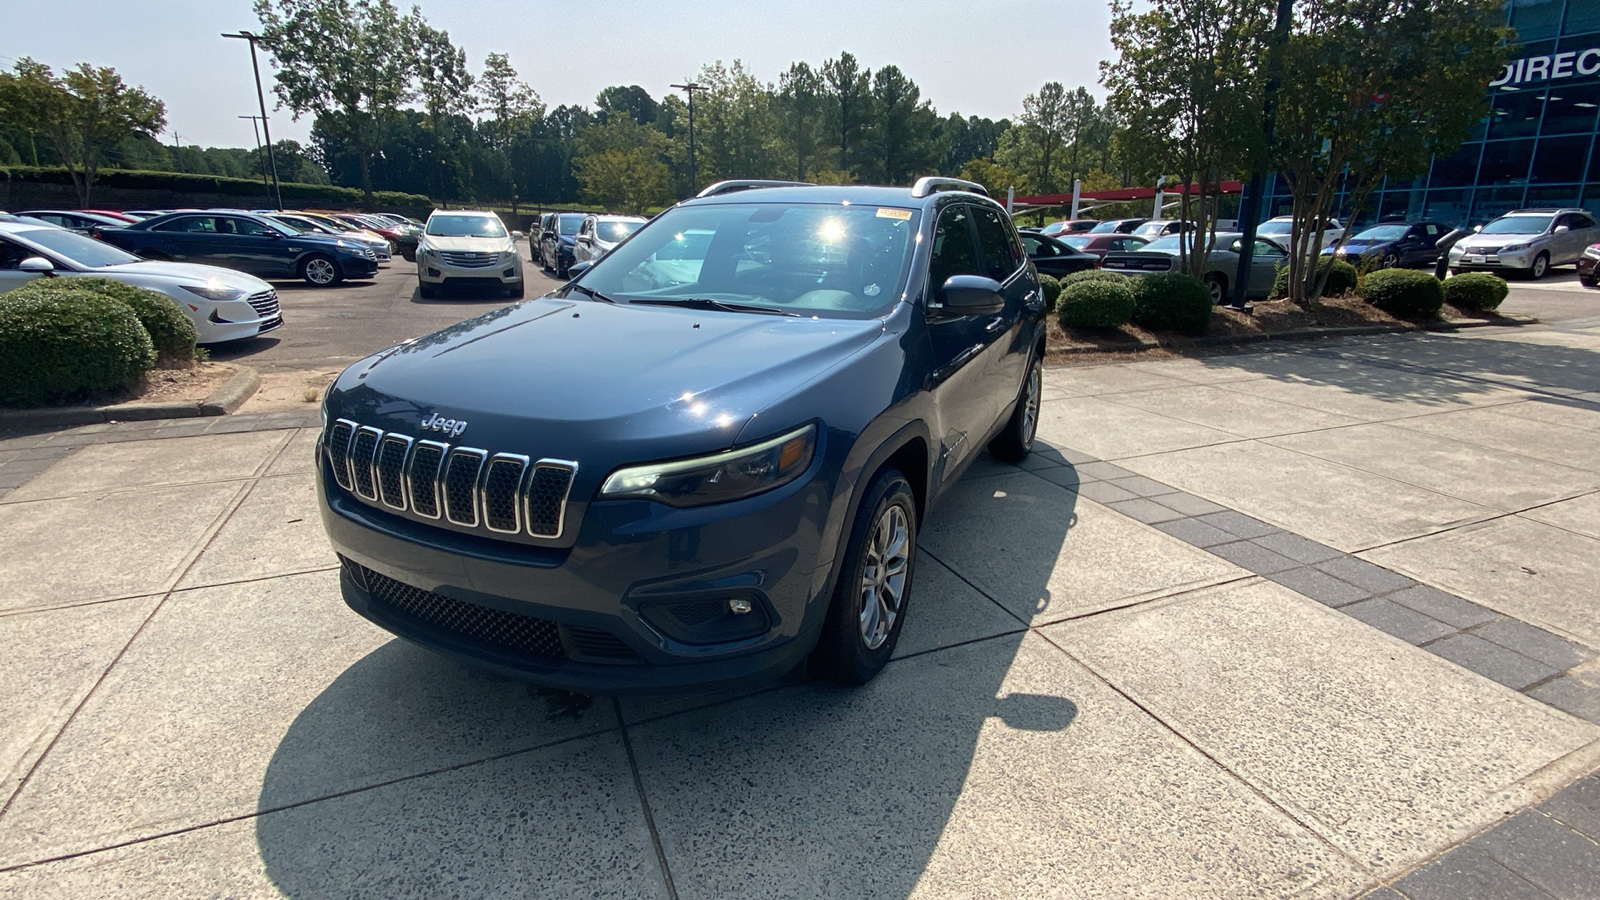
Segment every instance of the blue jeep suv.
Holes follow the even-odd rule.
[[[1037,278],[1006,212],[972,183],[927,177],[911,189],[723,183],[669,209],[551,295],[486,314],[371,356],[346,370],[328,391],[317,458],[323,522],[341,561],[343,598],[358,614],[415,643],[548,686],[591,693],[675,690],[781,674],[807,660],[824,676],[849,685],[868,681],[892,654],[912,596],[918,528],[932,502],[986,447],[999,458],[1018,461],[1031,449],[1039,407],[1045,311]]]

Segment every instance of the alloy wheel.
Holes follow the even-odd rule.
[[[880,514],[873,528],[864,555],[859,590],[861,605],[858,622],[860,639],[867,650],[875,650],[883,645],[891,633],[903,607],[910,562],[909,525],[905,510],[899,504],[890,504]]]
[[[1030,447],[1034,439],[1037,425],[1042,393],[1042,363],[1036,359],[1031,365],[1025,389],[1023,418],[1021,432],[1022,443],[1024,447]]]
[[[327,285],[332,283],[337,275],[334,263],[329,260],[317,258],[307,262],[305,270],[306,279],[315,285]]]

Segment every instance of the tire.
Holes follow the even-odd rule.
[[[1213,305],[1221,305],[1229,299],[1227,293],[1227,282],[1225,277],[1216,273],[1208,273],[1203,279],[1211,294]]]
[[[814,672],[841,685],[861,685],[872,679],[890,659],[902,629],[914,578],[917,520],[916,501],[908,480],[891,466],[880,471],[867,488],[852,524],[850,537],[819,642],[812,656]],[[873,564],[887,555],[889,566]],[[864,611],[866,597],[872,598],[872,607]]]
[[[538,255],[541,270],[545,272],[551,272],[552,270],[542,246]]]
[[[337,262],[331,257],[321,254],[314,254],[304,259],[300,265],[300,276],[308,283],[317,287],[328,287],[338,284],[343,277]]]
[[[432,299],[438,296],[438,288],[425,282],[419,282],[419,296],[425,299]]]
[[[1593,288],[1600,284],[1600,279],[1593,275],[1579,275],[1579,281],[1583,286]]]
[[[1399,258],[1397,254],[1391,252],[1384,255],[1381,261],[1381,268],[1394,268],[1399,266]]]
[[[1532,265],[1528,271],[1529,277],[1534,280],[1538,280],[1544,278],[1548,273],[1550,266],[1550,261],[1548,253],[1544,252],[1540,252],[1534,260]]]
[[[522,299],[525,295],[525,288],[523,283],[520,282],[513,287],[509,287],[505,289],[505,294],[508,298],[517,299]]]
[[[1019,462],[1030,453],[1036,434],[1042,390],[1042,360],[1040,354],[1032,354],[1013,412],[1005,427],[988,445],[989,452],[997,459],[1009,463]]]

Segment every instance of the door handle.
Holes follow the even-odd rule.
[[[1005,324],[1005,320],[1003,316],[997,316],[985,325],[984,332],[992,333],[1002,328]]]

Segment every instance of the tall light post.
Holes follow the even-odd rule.
[[[266,170],[265,159],[262,150],[260,130],[256,123],[262,121],[262,117],[241,115],[236,118],[252,120],[252,126],[257,145],[258,157],[258,162],[263,176],[264,186],[269,186],[268,175]],[[272,198],[269,193],[268,202],[272,202]]]
[[[250,44],[252,64],[258,98],[262,128],[264,132],[271,175],[274,202],[277,209],[281,211],[283,206],[274,152],[271,140],[263,91],[260,78],[256,47],[261,38],[248,31],[241,31],[238,33],[221,35],[225,38],[246,40]]]
[[[670,87],[684,91],[688,97],[689,129],[689,141],[691,176],[691,195],[697,192],[698,188],[694,133],[694,91],[703,90],[705,86],[696,82],[690,81],[683,84],[671,84]]]

